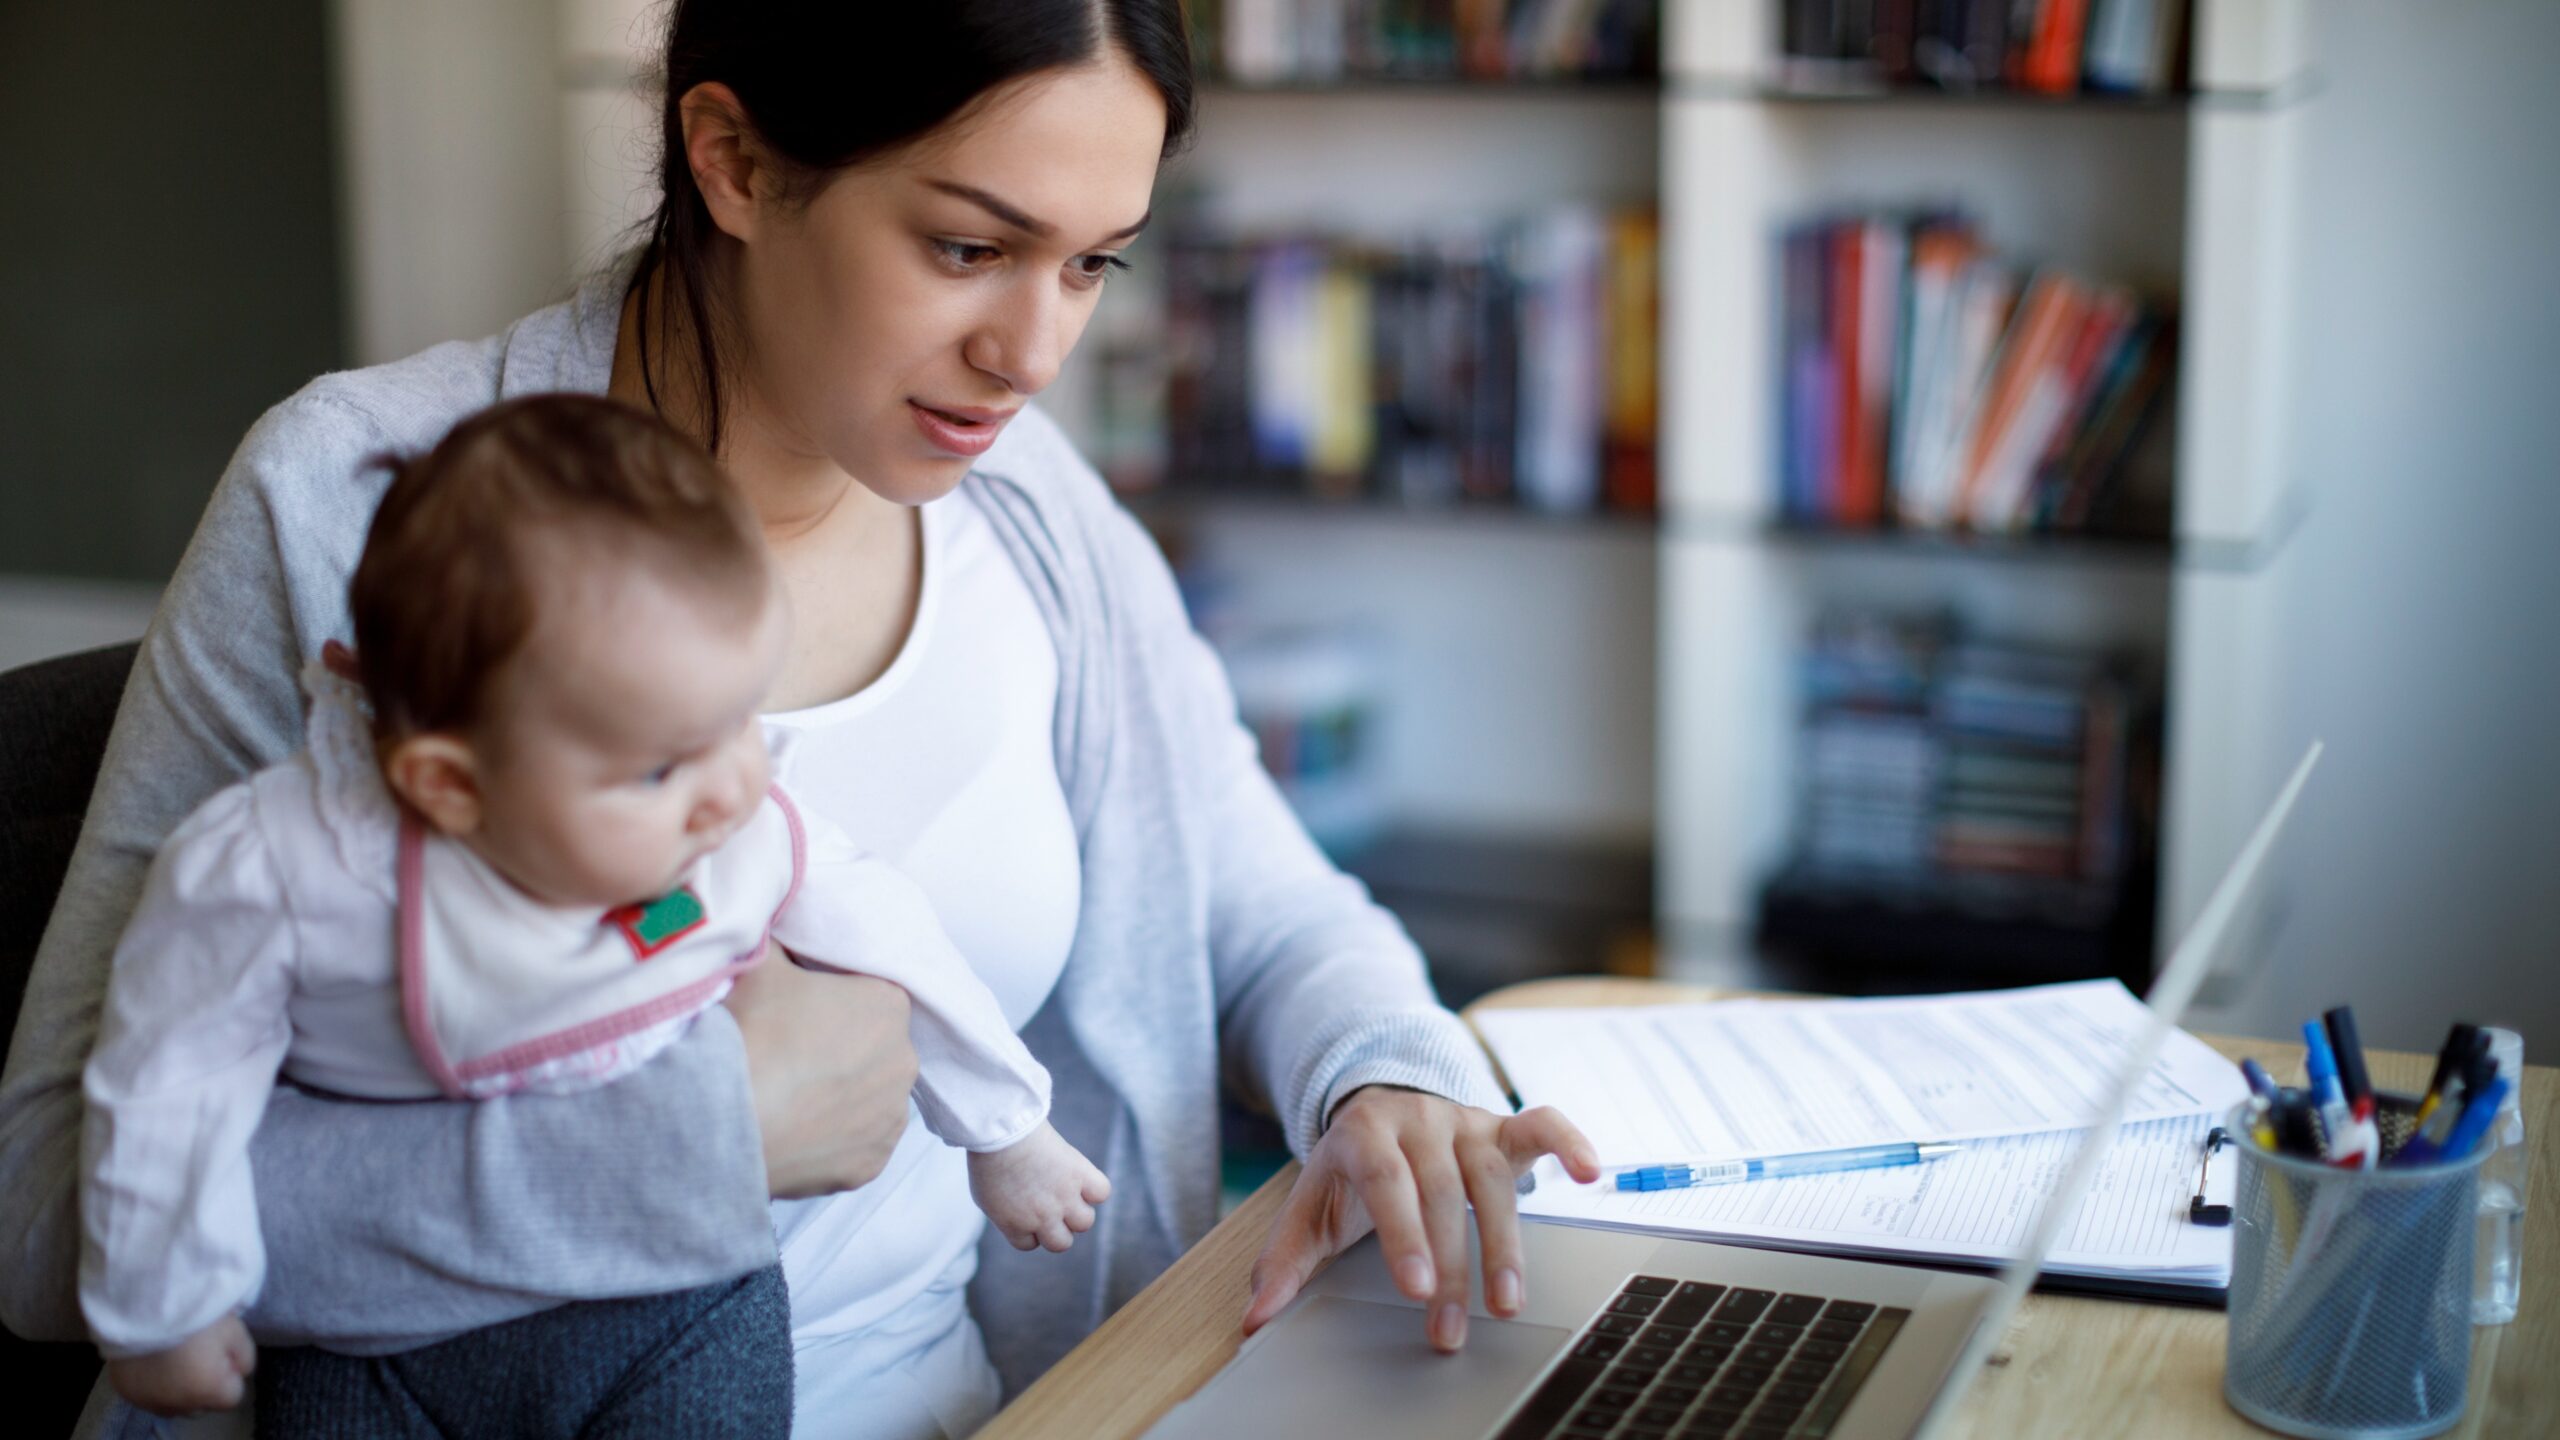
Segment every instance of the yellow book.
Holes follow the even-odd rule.
[[[1607,366],[1603,430],[1606,456],[1604,486],[1607,502],[1615,508],[1646,510],[1656,504],[1656,438],[1658,429],[1659,261],[1659,221],[1652,212],[1619,213],[1611,222],[1607,260]]]
[[[1371,367],[1371,295],[1368,275],[1347,265],[1329,266],[1319,284],[1317,302],[1318,359],[1316,422],[1309,459],[1312,484],[1319,493],[1340,496],[1357,492],[1366,474],[1374,449],[1374,398]]]

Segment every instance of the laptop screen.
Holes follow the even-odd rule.
[[[2093,1182],[2131,1098],[2151,1068],[2196,993],[2324,748],[2315,740],[2154,981],[2145,997],[2148,1019],[2115,1078],[2109,1096],[2092,1118],[2061,1183],[2041,1205],[2027,1245],[2001,1271],[2001,1294],[1987,1310],[1945,1387],[1941,1388],[1916,1433],[1933,1436],[1948,1422],[2034,1283],[2043,1262]]]

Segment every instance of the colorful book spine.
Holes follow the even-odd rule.
[[[1540,510],[1568,512],[1592,509],[1599,495],[1602,438],[1601,403],[1607,387],[1602,336],[1606,240],[1597,216],[1582,210],[1561,210],[1531,223],[1519,238],[1516,266],[1522,280],[1519,417],[1514,484],[1522,502]]]
[[[1832,462],[1829,445],[1833,432],[1832,379],[1834,364],[1827,310],[1828,236],[1823,226],[1807,226],[1792,231],[1785,239],[1781,430],[1782,466],[1780,513],[1789,521],[1810,524],[1825,518],[1824,498]]]
[[[2036,458],[2042,453],[2061,405],[2059,367],[2061,353],[2077,329],[2086,303],[2084,290],[2070,277],[2049,271],[2039,274],[2031,283],[1981,401],[1981,418],[1960,490],[1959,508],[1974,529],[2005,532]]]
[[[2192,0],[1777,0],[1781,75],[1787,83],[1815,90],[1926,86],[1955,90],[2007,87],[2047,96],[2078,92],[2158,93],[2183,83]]]
[[[2049,94],[2065,94],[2077,89],[2081,78],[2088,0],[2042,0],[2024,68],[2023,83],[2027,89]]]
[[[1857,304],[1860,365],[1853,402],[1858,406],[1857,444],[1840,518],[1844,524],[1865,529],[1881,524],[1887,509],[1887,460],[1892,444],[1897,366],[1903,357],[1902,330],[1907,247],[1905,227],[1898,221],[1874,218],[1861,226]]]
[[[2113,503],[2137,468],[2156,479],[2157,465],[2143,465],[2139,445],[2169,391],[2173,328],[2165,314],[2127,289],[2048,266],[2025,278],[1990,254],[1973,227],[1959,216],[1837,218],[1796,227],[1781,239],[1777,380],[1777,512],[1791,523],[1847,528],[1965,529],[2001,535],[2088,529],[2121,513],[2125,529],[2151,533],[2165,523],[2155,482],[2145,512]]]
[[[1834,369],[1830,410],[1839,425],[1820,492],[1822,514],[1832,522],[1847,524],[1858,511],[1859,466],[1866,451],[1868,415],[1862,400],[1866,387],[1865,368],[1874,363],[1864,352],[1867,331],[1863,323],[1865,226],[1852,223],[1833,226],[1829,248],[1830,278],[1826,309]]]
[[[1799,860],[1834,880],[1912,884],[1979,876],[2062,887],[2082,896],[2119,885],[2132,867],[2134,715],[2141,692],[2131,667],[2112,656],[1970,640],[1947,617],[1833,613],[1820,619],[1803,659],[1805,708],[1796,768],[1800,792]]]
[[[1607,396],[1604,419],[1604,492],[1610,508],[1638,512],[1653,511],[1658,505],[1657,444],[1659,405],[1659,220],[1648,211],[1617,215],[1610,223],[1607,268]]]
[[[1519,503],[1560,512],[1654,508],[1659,403],[1658,222],[1651,214],[1566,209],[1516,222],[1436,229],[1430,238],[1383,245],[1300,235],[1270,239],[1178,234],[1165,244],[1166,303],[1158,404],[1128,404],[1163,429],[1161,445],[1120,447],[1147,459],[1115,483],[1303,492],[1325,499],[1375,498],[1408,504]],[[1117,371],[1101,389],[1106,400],[1125,390]]]

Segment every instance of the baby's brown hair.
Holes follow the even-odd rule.
[[[377,510],[349,591],[359,677],[373,709],[376,739],[385,746],[417,734],[466,732],[485,717],[492,683],[533,632],[541,599],[562,583],[542,562],[598,552],[701,589],[707,600],[760,603],[770,580],[755,518],[726,477],[699,448],[659,419],[628,406],[590,395],[544,394],[504,401],[463,420],[423,457],[382,457],[394,477]]]

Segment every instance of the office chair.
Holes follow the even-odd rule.
[[[13,1034],[34,955],[69,863],[138,644],[127,643],[49,660],[0,674],[0,1044]],[[99,1370],[96,1353],[85,1344],[29,1342],[0,1329],[0,1371],[12,1378],[8,1430],[33,1437],[70,1435]]]

